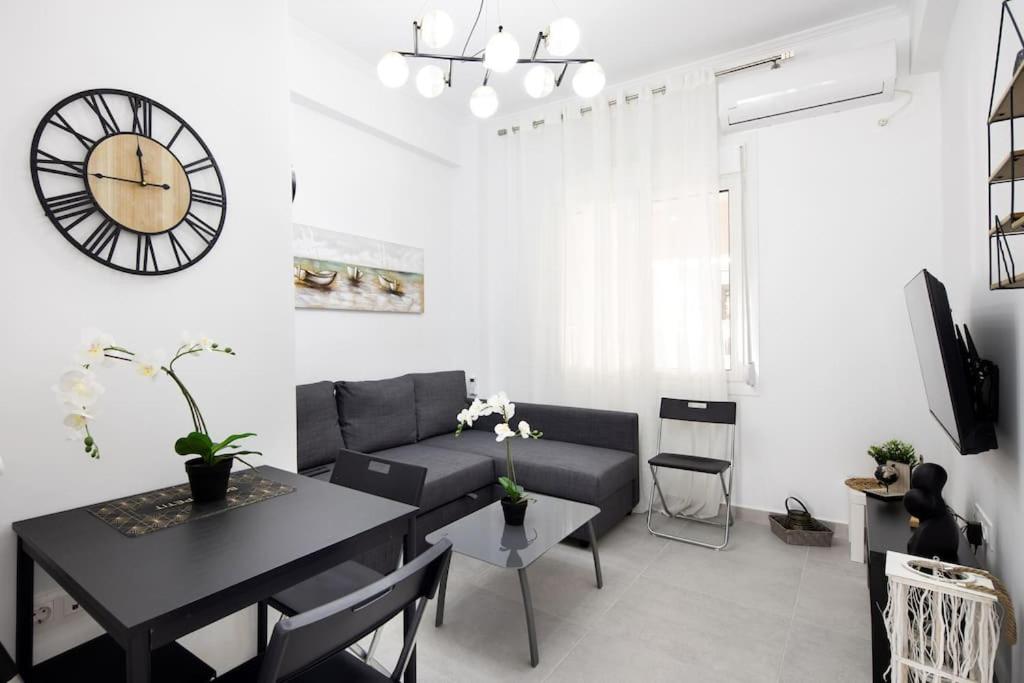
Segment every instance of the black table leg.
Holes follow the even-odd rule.
[[[257,654],[263,654],[266,649],[267,642],[268,602],[260,600],[257,604]]]
[[[588,534],[594,562],[597,586],[599,589],[603,588],[603,580],[599,554],[596,538],[596,535],[591,521],[587,521]]]
[[[126,650],[126,683],[151,683],[151,643],[149,630],[145,629],[138,633],[132,635]]]
[[[531,666],[536,667],[539,662],[539,654],[536,633],[534,612],[532,602],[532,597],[525,568],[517,570],[521,587],[522,594],[526,616]]]
[[[17,545],[16,576],[16,635],[15,654],[17,667],[23,680],[27,683],[32,679],[33,653],[34,561],[25,550],[21,538],[18,538]]]
[[[405,563],[411,562],[418,554],[416,538],[416,523],[415,518],[410,518],[403,545],[403,555]],[[410,654],[403,678],[406,683],[416,683],[416,650],[415,646]],[[403,612],[403,636],[408,636],[415,623],[415,607],[411,603]]]

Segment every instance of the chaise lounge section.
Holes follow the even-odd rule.
[[[335,459],[350,451],[371,454],[377,458],[425,467],[427,474],[417,527],[419,538],[500,498],[496,478],[505,474],[505,445],[494,441],[495,417],[483,418],[472,428],[455,437],[456,414],[467,405],[463,371],[416,373],[384,380],[352,382],[321,382],[297,386],[298,464],[300,474],[329,480]],[[603,534],[631,511],[639,499],[638,416],[630,413],[523,403],[517,403],[513,427],[523,418],[545,434],[541,440],[515,440],[513,450],[519,481],[527,490],[595,505],[602,511],[593,521],[597,535]],[[580,530],[571,537],[585,542],[587,532]]]

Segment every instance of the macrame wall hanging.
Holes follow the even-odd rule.
[[[985,571],[888,551],[886,563],[888,582],[888,603],[883,614],[891,649],[890,682],[895,683],[992,683],[994,662],[1001,631],[1011,645],[1017,642],[1017,634],[1012,601],[999,579]],[[1007,620],[1003,630],[1004,616]]]

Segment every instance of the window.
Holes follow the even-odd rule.
[[[721,294],[723,360],[732,393],[751,393],[755,384],[756,352],[756,265],[750,226],[744,224],[742,172],[722,174],[719,195]]]

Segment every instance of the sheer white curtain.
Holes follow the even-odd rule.
[[[722,307],[718,235],[718,166],[717,91],[713,73],[701,70],[669,80],[665,94],[644,93],[627,101],[625,92],[607,93],[619,103],[612,108],[599,97],[582,116],[577,105],[544,113],[544,125],[523,121],[517,134],[487,136],[484,249],[486,347],[488,355],[487,389],[505,389],[518,400],[633,411],[641,415],[641,460],[656,454],[658,397],[721,399],[727,394],[721,335]],[[659,474],[672,508],[687,500],[686,513],[710,517],[718,512],[719,492],[717,479],[680,473]],[[666,428],[664,448],[705,453],[721,447],[706,431]],[[650,471],[642,465],[642,506],[646,506]]]

